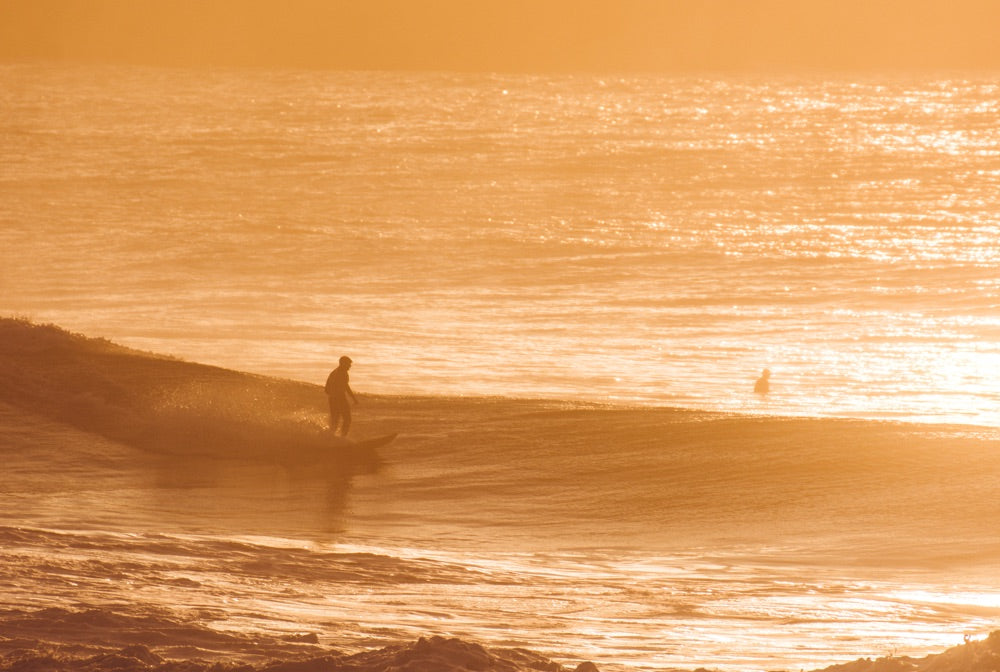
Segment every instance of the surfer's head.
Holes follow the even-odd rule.
[[[345,356],[340,357],[339,362],[341,366],[349,367],[352,363],[352,362],[351,358],[345,355]]]

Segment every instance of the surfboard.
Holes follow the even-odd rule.
[[[331,449],[338,450],[355,450],[362,451],[373,450],[391,443],[399,435],[396,433],[365,439],[357,440],[337,435],[331,435],[327,441]]]
[[[356,448],[364,450],[373,450],[381,447],[387,445],[397,438],[398,434],[394,433],[390,434],[354,442]]]
[[[332,448],[327,459],[331,458],[342,465],[350,465],[350,469],[356,473],[361,472],[371,472],[377,470],[381,460],[378,449],[392,442],[397,437],[395,433],[356,441],[351,439],[340,437],[341,445]]]
[[[290,468],[314,468],[321,467],[325,470],[332,469],[341,474],[375,470],[382,461],[377,449],[387,445],[398,437],[396,433],[357,440],[336,435],[326,428],[316,435],[315,439],[307,444],[283,452],[275,457]]]

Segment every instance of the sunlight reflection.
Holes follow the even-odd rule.
[[[985,591],[977,592],[960,589],[955,591],[943,592],[936,592],[914,589],[906,589],[891,593],[890,596],[909,603],[973,607],[980,607],[997,611],[995,615],[1000,615],[1000,592],[994,591]]]

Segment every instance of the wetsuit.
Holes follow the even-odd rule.
[[[348,394],[353,398],[353,393],[350,389],[348,372],[345,367],[341,366],[332,371],[328,377],[325,388],[329,403],[331,429],[336,431],[339,422],[341,422],[341,435],[346,436],[349,430],[352,418],[350,405],[348,401]]]

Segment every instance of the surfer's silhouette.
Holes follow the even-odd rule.
[[[760,376],[756,381],[754,387],[754,392],[758,394],[764,395],[768,393],[770,389],[769,380],[771,374],[770,370],[765,368]]]
[[[349,377],[348,372],[351,367],[352,361],[348,356],[342,356],[339,360],[339,366],[330,373],[325,384],[325,391],[328,397],[330,414],[330,427],[335,433],[340,423],[340,436],[346,436],[350,428],[352,419],[348,396],[355,405],[357,400],[349,384]]]

